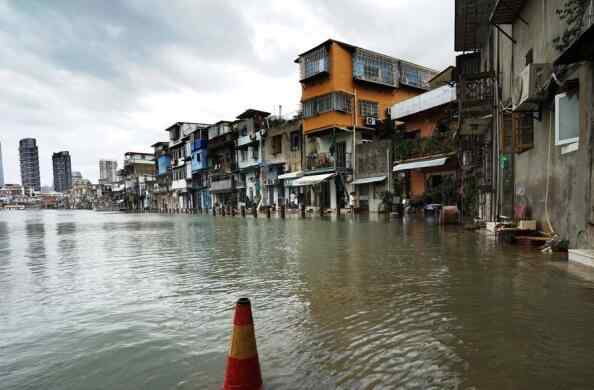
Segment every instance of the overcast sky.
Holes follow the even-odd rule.
[[[52,184],[51,153],[68,149],[72,157],[72,168],[95,182],[98,177],[98,159],[115,159],[120,165],[125,151],[150,151],[150,145],[167,137],[164,129],[176,121],[210,122],[233,118],[249,106],[273,112],[282,104],[284,113],[297,111],[300,94],[297,65],[293,63],[295,56],[330,37],[441,70],[454,62],[453,45],[454,0],[322,1],[153,1],[144,0],[110,1],[68,1],[0,0],[0,130],[6,183],[20,183],[18,140],[27,137],[38,138],[42,185]]]

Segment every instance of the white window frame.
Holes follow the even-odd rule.
[[[559,131],[561,123],[560,124],[559,101],[562,99],[567,97],[567,93],[562,93],[555,96],[555,145],[560,146],[574,143],[579,142],[579,122],[580,124],[579,115],[579,96],[575,95],[578,100],[578,117],[577,121],[578,125],[578,137],[564,139],[560,139],[560,133]]]

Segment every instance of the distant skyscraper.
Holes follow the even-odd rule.
[[[68,151],[63,151],[52,154],[52,158],[53,165],[54,187],[54,191],[61,192],[65,192],[72,187],[72,181],[71,160],[70,155]]]
[[[3,166],[2,153],[1,142],[0,144],[0,187],[3,187],[4,185],[4,179]]]
[[[26,138],[19,141],[20,166],[22,187],[27,188],[31,188],[39,192],[41,186],[40,181],[39,154],[35,138]]]
[[[99,160],[100,170],[100,183],[106,183],[110,184],[115,182],[116,180],[117,162],[109,160]]]

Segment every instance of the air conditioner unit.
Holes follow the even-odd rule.
[[[366,126],[376,126],[376,121],[377,121],[375,117],[367,117],[366,116],[365,121]]]
[[[551,64],[530,64],[524,68],[520,74],[516,76],[512,96],[514,111],[538,111],[540,102],[545,98],[545,85],[550,78],[553,70]]]

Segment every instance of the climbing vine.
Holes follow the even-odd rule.
[[[588,5],[589,0],[566,0],[563,4],[562,8],[555,10],[560,19],[565,22],[567,28],[558,36],[553,39],[553,42],[556,48],[560,51],[565,49],[578,37],[582,30],[584,21],[583,17]]]

